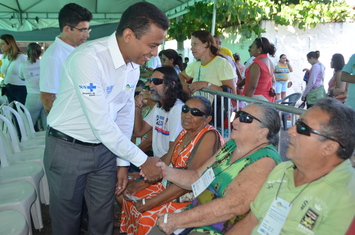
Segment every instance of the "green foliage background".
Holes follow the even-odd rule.
[[[223,31],[231,33],[239,34],[246,38],[250,38],[254,35],[259,35],[265,30],[261,28],[260,22],[263,20],[274,20],[276,25],[289,25],[296,26],[301,29],[315,28],[318,23],[341,22],[346,22],[355,17],[354,11],[346,2],[340,1],[318,0],[320,1],[284,0],[217,0],[216,30],[215,34],[221,34]],[[170,20],[171,26],[168,33],[169,39],[175,39],[178,41],[183,41],[191,36],[191,32],[202,29],[210,31],[211,30],[213,10],[213,3],[198,2],[194,6],[188,7],[189,12],[177,19]]]

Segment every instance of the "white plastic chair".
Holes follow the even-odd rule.
[[[2,161],[2,166],[5,167],[9,165],[8,162],[11,164],[17,163],[34,162],[38,164],[42,167],[44,174],[40,181],[39,196],[41,202],[49,206],[49,189],[47,177],[45,173],[45,169],[43,161],[44,152],[44,148],[34,148],[21,151],[18,145],[18,140],[13,130],[14,128],[11,122],[7,118],[0,114],[0,125],[7,126],[8,131],[7,136],[2,132],[0,132],[0,146],[3,146],[3,155],[4,161]],[[12,133],[12,135],[9,134]]]
[[[0,185],[0,211],[11,210],[17,210],[25,217],[27,225],[29,229],[29,233],[28,234],[32,235],[31,215],[33,206],[31,206],[36,199],[36,194],[35,190],[31,184],[27,182],[23,181],[5,184]]]
[[[9,106],[3,105],[2,107],[1,105],[2,113],[11,121],[12,121],[14,116],[14,119],[18,125],[19,130],[21,135],[21,139],[19,139],[19,145],[21,149],[27,149],[37,147],[43,147],[44,149],[45,144],[45,140],[44,136],[42,137],[36,138],[32,138],[27,132],[24,125],[24,122],[18,112]],[[18,129],[14,128],[15,132]],[[17,136],[19,136],[19,133],[17,133]]]
[[[22,214],[19,211],[15,210],[6,210],[0,212],[0,234],[13,235],[28,235],[29,233],[29,228],[27,224],[26,220]]]
[[[40,203],[39,194],[39,186],[41,178],[44,176],[44,172],[41,166],[34,162],[30,162],[10,165],[5,154],[0,154],[0,160],[1,164],[0,173],[0,190],[2,184],[26,181],[26,182],[30,183],[35,190],[36,194],[35,202],[31,210],[34,227],[37,229],[43,228],[43,223],[42,219]],[[4,142],[0,140],[0,153],[6,153]]]
[[[24,122],[24,123],[27,133],[33,137],[41,137],[45,136],[46,131],[42,131],[36,132],[33,125],[33,121],[30,113],[26,106],[21,103],[17,101],[13,101],[13,104],[11,103],[8,105],[12,107],[13,105],[15,106],[17,111],[21,116]]]

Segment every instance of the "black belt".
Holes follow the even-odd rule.
[[[25,85],[14,85],[9,83],[4,86],[15,87],[25,87]]]
[[[53,127],[49,127],[49,132],[48,130],[49,135],[50,135],[57,138],[65,141],[82,145],[87,146],[97,146],[103,144],[101,143],[91,143],[83,142],[67,135],[57,130],[52,128]]]

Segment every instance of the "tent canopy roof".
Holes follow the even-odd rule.
[[[37,41],[52,41],[54,37],[52,32],[53,30],[55,35],[59,34],[57,17],[60,9],[65,5],[69,3],[74,2],[86,8],[93,13],[93,19],[90,24],[94,29],[101,24],[100,30],[95,31],[100,33],[91,36],[92,39],[107,35],[104,29],[107,28],[112,34],[122,14],[130,5],[142,1],[140,0],[53,0],[0,0],[0,34],[9,33],[15,36],[16,40],[23,41],[26,36],[30,42],[38,39]],[[197,2],[205,0],[145,0],[157,6],[165,12],[170,19],[174,18],[187,12],[186,8],[193,5]],[[26,31],[26,35],[21,36]]]

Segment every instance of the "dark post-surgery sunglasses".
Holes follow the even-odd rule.
[[[336,142],[344,149],[345,149],[343,145],[338,141],[333,138],[319,132],[313,129],[303,122],[302,120],[298,119],[296,122],[296,129],[298,134],[307,135],[305,136],[310,136],[311,134],[312,133],[321,136],[325,138]]]
[[[250,114],[244,111],[239,111],[237,112],[233,112],[231,116],[230,121],[233,122],[234,120],[235,119],[239,117],[239,121],[242,123],[252,123],[254,119],[260,122],[261,123],[262,123],[261,120]]]
[[[193,116],[198,116],[200,117],[206,115],[204,112],[196,108],[191,108],[186,105],[183,105],[182,108],[182,112],[184,113],[188,113],[190,111]]]
[[[159,85],[163,83],[163,79],[155,78],[150,78],[149,82],[151,83],[152,81],[154,85]]]

